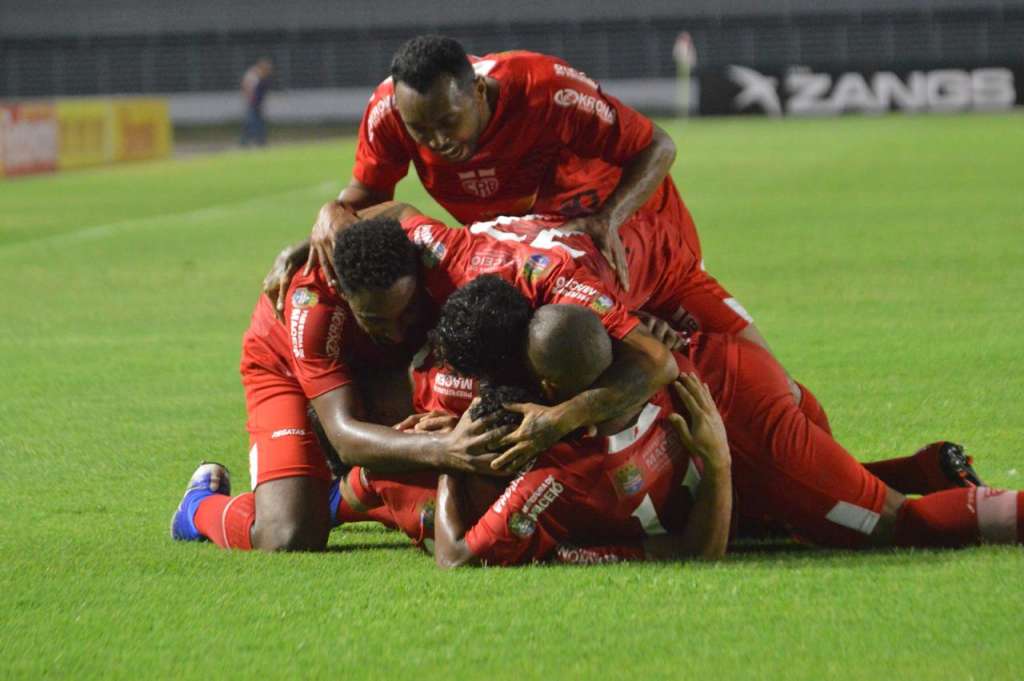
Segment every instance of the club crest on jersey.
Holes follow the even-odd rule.
[[[547,270],[550,265],[550,258],[541,254],[533,254],[524,262],[523,269],[523,276],[529,283],[533,283],[542,279],[545,275]]]
[[[518,512],[511,514],[508,520],[508,526],[510,531],[518,537],[523,538],[531,536],[535,532],[536,526],[536,521],[528,515]]]
[[[292,304],[294,308],[305,309],[314,307],[318,301],[318,293],[305,287],[302,287],[294,291],[292,298]]]
[[[613,307],[614,302],[608,295],[599,295],[591,302],[590,306],[597,314],[602,315],[608,312]]]
[[[446,253],[446,248],[443,243],[439,242],[432,245],[424,247],[422,254],[422,259],[425,266],[429,268],[435,267],[438,263],[442,261]]]
[[[623,496],[629,496],[635,494],[641,490],[643,486],[643,474],[639,467],[632,462],[628,462],[614,471],[613,474],[616,487]]]
[[[424,531],[424,535],[432,533],[434,527],[435,515],[435,500],[429,500],[424,502],[420,510],[420,526]]]
[[[458,173],[463,188],[466,192],[474,195],[480,198],[486,198],[491,196],[496,193],[500,185],[494,168],[493,168]]]

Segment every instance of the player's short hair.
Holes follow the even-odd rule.
[[[460,373],[498,383],[507,381],[509,376],[521,376],[528,328],[532,310],[529,302],[516,288],[494,275],[482,275],[453,293],[441,308],[435,331],[435,337],[441,357]]]
[[[474,421],[500,412],[500,416],[496,417],[494,427],[510,426],[518,427],[523,419],[523,414],[506,410],[503,405],[510,403],[526,403],[538,401],[525,388],[518,386],[500,386],[485,384],[480,386],[479,401],[470,408],[470,416]]]
[[[391,64],[391,75],[395,83],[401,82],[422,94],[427,92],[442,74],[448,74],[457,80],[461,88],[467,88],[473,81],[475,76],[473,68],[461,44],[453,39],[436,35],[426,35],[413,38],[402,45],[394,55]]]
[[[570,304],[549,304],[536,309],[529,324],[526,353],[527,360],[535,376],[553,383],[566,398],[588,389],[613,362],[612,343],[598,315],[589,308]]]
[[[359,221],[344,230],[336,237],[333,253],[333,261],[342,290],[347,293],[368,290],[382,290],[390,288],[399,278],[417,273],[417,247],[409,239],[397,220],[390,218],[378,217]]]

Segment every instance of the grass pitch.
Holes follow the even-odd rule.
[[[954,552],[745,552],[714,566],[642,565],[572,568],[474,569],[443,575],[400,536],[366,524],[335,532],[328,555],[229,554],[211,545],[175,545],[167,536],[168,519],[197,460],[210,456],[231,466],[238,490],[247,487],[243,396],[237,373],[239,345],[264,274],[279,247],[306,235],[319,205],[348,179],[353,140],[136,165],[0,183],[0,464],[0,678],[183,677],[337,678],[1010,679],[1024,676],[1024,549],[990,547]],[[1024,488],[1024,390],[1021,386],[1024,283],[1024,125],[1018,116],[848,118],[810,121],[720,120],[666,123],[680,146],[674,173],[700,228],[708,267],[749,308],[788,369],[818,393],[842,442],[863,459],[906,454],[932,439],[955,438],[968,444],[989,484]],[[403,183],[399,197],[431,207],[415,179]]]

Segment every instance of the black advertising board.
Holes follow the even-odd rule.
[[[737,64],[721,68],[703,69],[698,73],[700,95],[699,112],[703,115],[751,114],[775,116],[824,116],[851,113],[999,111],[1024,104],[1024,65],[989,65],[970,68],[835,70],[801,67],[767,70]]]

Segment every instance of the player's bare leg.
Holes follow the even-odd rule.
[[[270,551],[316,551],[325,549],[330,528],[330,521],[328,509],[328,482],[310,477],[292,477],[273,480],[259,485],[255,492],[255,520],[251,532],[252,548]]]

